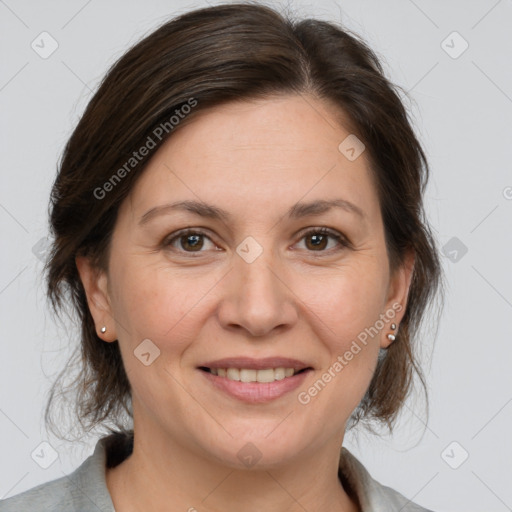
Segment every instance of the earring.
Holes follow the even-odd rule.
[[[105,333],[107,329],[106,326],[104,326],[101,328],[101,332],[104,333]]]
[[[390,332],[387,336],[387,337],[392,343],[396,338],[395,334],[391,333]],[[390,327],[391,327],[392,330],[395,330],[397,326],[396,325],[395,323],[392,323]]]

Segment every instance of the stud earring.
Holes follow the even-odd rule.
[[[107,329],[106,326],[104,326],[101,328],[101,332],[104,333],[105,333]]]
[[[387,337],[391,342],[395,341],[396,338],[395,334],[391,333],[389,333],[388,335],[387,333]],[[396,328],[397,327],[395,323],[392,323],[390,327],[391,327],[392,330],[395,330]]]

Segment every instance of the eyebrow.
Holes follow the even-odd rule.
[[[142,215],[139,221],[139,225],[144,225],[152,219],[158,216],[181,210],[203,217],[226,222],[232,220],[232,215],[225,210],[216,206],[202,202],[193,200],[185,200],[153,207]],[[309,216],[317,216],[325,213],[334,208],[339,208],[351,213],[355,214],[364,220],[366,216],[362,209],[350,202],[344,199],[339,198],[330,200],[316,200],[309,202],[297,203],[290,208],[287,214],[290,219],[298,219]]]

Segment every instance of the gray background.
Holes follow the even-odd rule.
[[[340,21],[364,37],[384,60],[388,76],[410,93],[413,102],[409,105],[433,171],[426,198],[429,215],[444,254],[442,258],[448,285],[445,307],[434,346],[434,329],[424,330],[424,364],[430,388],[431,409],[427,427],[421,401],[410,400],[393,437],[347,434],[346,445],[361,459],[376,479],[435,511],[512,511],[512,369],[512,274],[510,270],[512,251],[512,149],[510,123],[512,116],[512,0],[428,2],[419,0],[373,1],[320,0],[313,5],[300,1],[267,3],[284,7],[288,5],[299,15]],[[106,70],[127,48],[171,16],[213,2],[158,1],[0,1],[0,31],[2,66],[0,70],[1,152],[0,224],[2,244],[0,272],[1,357],[0,362],[0,497],[8,497],[72,471],[92,452],[96,437],[71,445],[46,434],[42,417],[47,392],[68,357],[75,329],[56,326],[45,302],[41,260],[35,254],[44,250],[48,196],[63,146]],[[59,43],[56,51],[44,60],[30,45],[41,44],[43,30]],[[34,450],[51,458],[51,450],[40,442],[49,442],[59,458],[45,470],[30,457]]]

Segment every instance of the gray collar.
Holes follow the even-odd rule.
[[[98,440],[93,453],[71,474],[35,487],[8,499],[0,501],[0,512],[26,512],[34,510],[43,510],[55,512],[115,512],[112,500],[106,484],[106,468],[115,466],[131,454],[133,443],[133,431],[122,433],[113,433]],[[347,492],[358,502],[362,512],[432,512],[413,503],[395,490],[382,485],[371,477],[363,465],[345,447],[340,451],[339,478]]]

